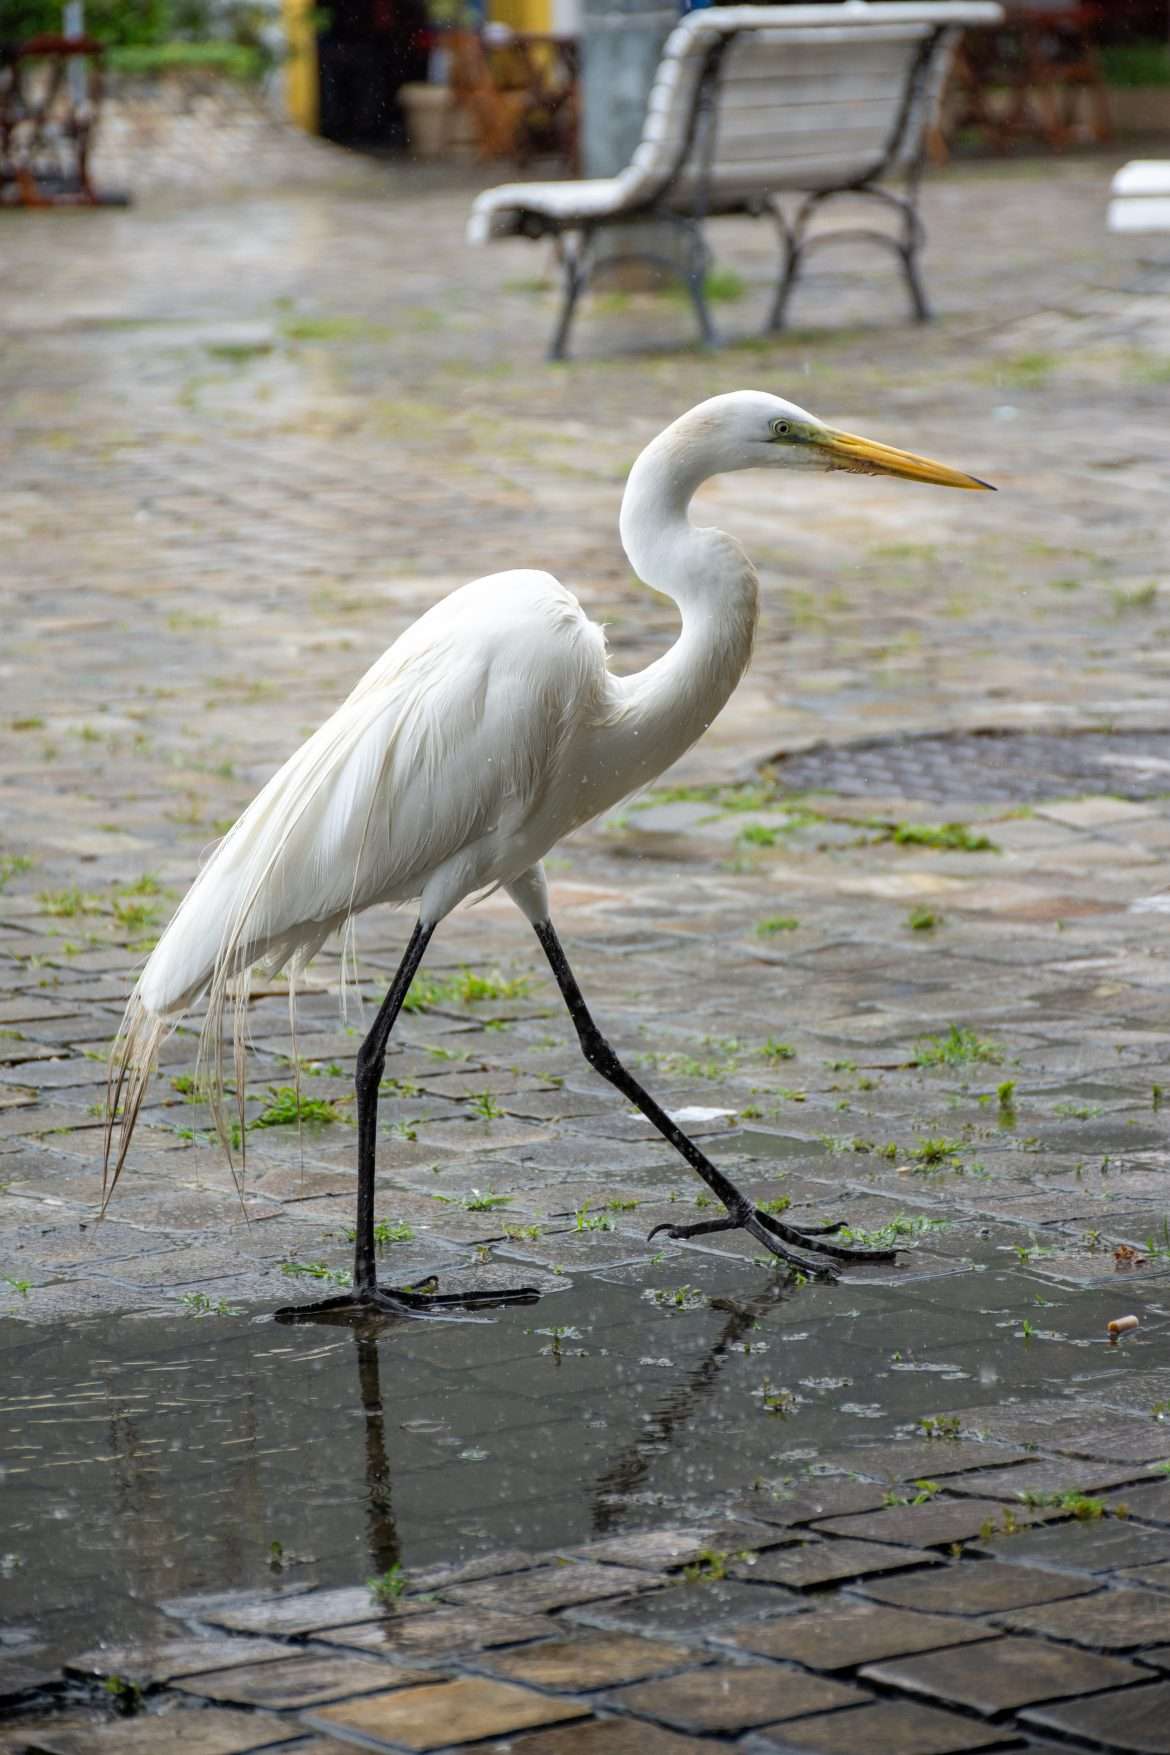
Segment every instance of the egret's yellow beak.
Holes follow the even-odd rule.
[[[996,491],[991,484],[918,455],[861,437],[826,427],[814,440],[830,460],[830,467],[856,473],[875,474],[884,473],[938,485],[970,490]]]

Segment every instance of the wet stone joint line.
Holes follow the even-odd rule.
[[[468,201],[500,168],[361,159],[272,123],[240,172],[159,188],[127,210],[4,216],[0,255],[0,657],[0,1755],[246,1755],[250,1751],[648,1755],[731,1748],[745,1755],[1170,1755],[1170,1191],[1167,1128],[1170,591],[1165,576],[1167,296],[1140,243],[1103,232],[1114,154],[955,161],[923,188],[936,321],[904,326],[849,243],[809,264],[785,331],[759,336],[775,271],[773,241],[744,219],[720,222],[723,352],[661,351],[688,318],[665,294],[602,289],[582,307],[572,363],[549,371],[533,355],[556,301],[523,239],[477,254],[462,244]],[[222,1140],[199,1061],[200,1005],[160,1044],[118,1184],[100,1220],[108,1053],[133,982],[212,846],[389,643],[456,586],[499,567],[551,568],[581,597],[624,677],[660,660],[679,633],[676,606],[635,578],[615,526],[630,463],[668,420],[707,397],[748,386],[806,400],[825,416],[994,480],[998,494],[952,494],[860,474],[717,475],[694,510],[741,540],[758,573],[761,617],[750,669],[704,737],[660,780],[565,838],[546,861],[553,919],[594,1034],[506,894],[445,918],[426,947],[378,1068],[358,1053],[405,953],[413,916],[375,907],[299,975],[293,1029],[287,975],[256,973],[239,1069],[228,1054]],[[373,1149],[373,1265],[401,1302],[377,1321],[277,1325],[273,1311],[351,1294],[359,1133]],[[769,1252],[784,1232],[876,1255],[818,1279]],[[696,1154],[750,1202],[757,1229],[728,1229]],[[688,1163],[630,1091],[635,1084],[694,1148]],[[111,134],[108,184],[131,178],[135,153]],[[417,1310],[435,1287],[474,1305]]]

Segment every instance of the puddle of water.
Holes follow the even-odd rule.
[[[1141,1368],[1145,1335],[1132,1353],[1101,1346],[1107,1318],[1143,1305],[1134,1290],[1054,1288],[995,1259],[982,1270],[895,1286],[857,1282],[784,1293],[772,1274],[748,1264],[699,1256],[638,1272],[584,1278],[560,1295],[478,1324],[397,1323],[364,1340],[345,1329],[279,1329],[265,1317],[102,1318],[47,1330],[0,1324],[5,1618],[33,1628],[54,1663],[91,1643],[160,1631],[159,1600],[198,1591],[266,1587],[288,1581],[353,1585],[399,1561],[406,1569],[507,1547],[543,1549],[653,1525],[718,1516],[756,1480],[799,1476],[824,1452],[865,1446],[950,1407],[1043,1397]],[[684,1278],[707,1298],[674,1297]],[[284,1571],[271,1567],[273,1542],[284,1548]],[[1025,1339],[1024,1318],[1044,1333]]]

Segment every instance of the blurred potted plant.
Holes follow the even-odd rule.
[[[436,157],[466,143],[467,128],[463,114],[457,105],[450,84],[451,57],[446,40],[448,33],[474,31],[478,22],[476,13],[466,0],[428,0],[428,15],[431,35],[427,82],[407,83],[400,88],[399,97],[405,116],[412,155],[422,158]]]

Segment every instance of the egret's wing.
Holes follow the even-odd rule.
[[[568,724],[603,664],[599,632],[586,621],[575,599],[547,574],[515,573],[483,579],[453,594],[422,617],[372,666],[343,704],[273,776],[211,855],[152,953],[132,997],[115,1051],[115,1081],[125,1100],[119,1169],[158,1041],[205,989],[209,997],[200,1058],[217,1118],[223,1090],[222,1023],[232,982],[261,960],[301,968],[334,929],[374,902],[418,896],[429,874],[498,825],[522,822],[541,795]],[[242,1010],[236,1011],[237,1087],[242,1088]]]

